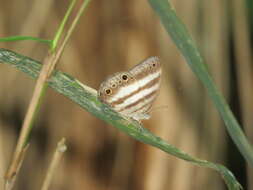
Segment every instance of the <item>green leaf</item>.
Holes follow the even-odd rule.
[[[239,124],[235,118],[224,98],[218,90],[211,77],[196,46],[193,41],[185,26],[177,16],[175,10],[171,5],[168,0],[149,0],[150,4],[154,10],[159,16],[162,23],[164,27],[174,42],[185,58],[187,63],[195,74],[200,80],[206,88],[209,95],[216,107],[225,123],[228,132],[234,142],[237,146],[239,150],[251,166],[253,166],[253,152],[252,147],[248,141],[243,133]]]
[[[232,173],[224,166],[196,158],[195,158],[171,145],[166,142],[159,137],[156,136],[146,129],[142,127],[139,123],[123,117],[119,114],[114,111],[106,105],[101,103],[97,98],[97,91],[89,87],[84,85],[77,80],[71,76],[65,73],[55,70],[52,75],[49,81],[48,80],[48,85],[61,94],[67,97],[74,102],[79,105],[84,109],[91,113],[95,116],[101,119],[115,127],[123,132],[137,140],[150,145],[156,147],[165,152],[175,156],[186,161],[188,161],[196,165],[205,167],[213,169],[219,172],[225,181],[227,185],[230,190],[237,190],[242,189],[241,185],[237,181]],[[5,49],[0,49],[0,62],[11,65],[35,79],[36,79],[41,69],[41,63],[30,58]]]
[[[57,46],[59,40],[63,33],[64,29],[65,26],[68,19],[69,19],[70,15],[71,14],[73,9],[76,2],[76,0],[72,0],[71,3],[70,3],[65,15],[61,22],[60,26],[59,26],[54,38],[52,42],[51,49],[49,49],[53,52],[54,52]]]
[[[52,43],[52,40],[47,40],[35,37],[27,36],[9,36],[11,37],[0,38],[0,42],[16,41],[27,40],[37,41],[40,42],[45,43],[49,45]]]

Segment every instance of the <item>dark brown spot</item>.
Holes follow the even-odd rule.
[[[112,84],[111,87],[114,88],[116,87],[116,84]]]
[[[112,93],[112,90],[110,89],[106,89],[105,92],[108,96],[109,95]]]
[[[153,63],[152,66],[155,67],[156,67],[156,63]]]
[[[123,76],[122,74],[122,78],[124,81],[128,80],[128,76],[124,74]]]

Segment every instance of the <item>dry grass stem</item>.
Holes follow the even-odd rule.
[[[48,189],[53,176],[54,172],[56,169],[63,155],[63,154],[67,149],[67,147],[65,143],[65,138],[62,138],[58,143],[57,147],[54,154],[53,158],[50,164],[49,168],[47,172],[46,177],[43,183],[43,185],[41,189],[43,190],[47,190]]]
[[[21,131],[12,161],[7,171],[5,176],[6,184],[11,184],[10,187],[13,187],[13,184],[15,182],[16,176],[18,172],[21,165],[21,160],[23,160],[25,153],[24,149],[28,143],[27,140],[31,131],[36,114],[38,112],[40,105],[42,99],[47,87],[46,83],[52,72],[63,51],[65,46],[71,35],[77,23],[89,2],[91,0],[86,0],[88,1],[84,1],[67,32],[67,34],[59,48],[55,53],[49,53],[43,62],[43,66],[37,81],[34,92],[32,96],[29,107],[24,120]]]
[[[7,186],[13,187],[13,183],[14,183],[21,164],[20,162],[24,159],[25,153],[24,148],[26,148],[27,142],[30,132],[32,128],[33,121],[34,119],[40,104],[40,101],[43,95],[43,91],[45,90],[46,86],[45,84],[47,79],[50,74],[51,65],[53,62],[54,58],[54,54],[51,54],[46,57],[44,61],[43,66],[38,79],[36,83],[35,89],[26,115],[23,123],[21,131],[16,148],[13,158],[13,159],[5,176],[6,184],[10,184]]]

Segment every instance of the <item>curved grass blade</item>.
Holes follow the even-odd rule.
[[[0,42],[4,42],[17,41],[28,40],[37,41],[43,43],[45,43],[50,46],[52,42],[52,40],[48,40],[35,37],[27,36],[9,36],[11,37],[0,38]]]
[[[186,161],[188,161],[196,165],[206,167],[218,171],[223,178],[226,183],[229,190],[238,190],[242,189],[241,185],[238,182],[232,173],[224,166],[196,158],[195,158],[171,145],[166,142],[159,137],[156,136],[141,126],[138,122],[130,121],[124,118],[106,105],[101,103],[97,98],[97,91],[89,87],[84,85],[78,81],[74,78],[70,76],[65,73],[55,70],[47,84],[59,93],[65,96],[92,114],[117,128],[123,132],[137,140],[150,145],[156,147],[165,152],[175,156]],[[40,62],[34,60],[30,58],[5,49],[0,49],[0,62],[13,66],[17,69],[27,74],[31,77],[35,79],[37,78],[42,67]]]
[[[243,132],[239,124],[235,118],[224,98],[218,90],[209,74],[206,66],[203,62],[203,60],[197,48],[192,39],[185,26],[177,16],[175,11],[170,4],[168,0],[148,0],[154,10],[159,16],[162,23],[164,27],[170,36],[185,58],[188,64],[192,70],[195,74],[200,80],[206,88],[208,93],[215,105],[225,123],[228,132],[234,142],[237,146],[239,150],[251,166],[253,166],[253,150],[251,145],[248,141]]]

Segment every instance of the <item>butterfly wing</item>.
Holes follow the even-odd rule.
[[[109,105],[116,111],[126,116],[134,119],[138,121],[149,118],[149,111],[156,97],[157,97],[160,86],[161,76],[161,66],[158,57],[151,57],[139,64],[134,67],[128,72],[117,73],[113,75],[108,77],[101,85],[99,89],[99,99],[103,102]]]
[[[98,96],[99,98],[102,102],[107,104],[112,107],[115,111],[119,112],[123,109],[128,98],[131,94],[137,90],[138,90],[138,86],[136,86],[136,81],[133,76],[133,75],[128,72],[120,72],[114,74],[110,76],[101,84],[98,92]]]
[[[139,87],[137,93],[131,98],[135,99],[135,102],[131,105],[131,109],[128,110],[124,113],[130,115],[130,117],[134,118],[134,119],[139,121],[145,119],[149,119],[149,112],[151,108],[153,103],[158,95],[160,87],[161,81],[161,73],[162,75],[161,65],[159,60],[158,57],[152,57],[145,60],[141,63],[132,68],[129,72],[133,75],[137,82]]]

